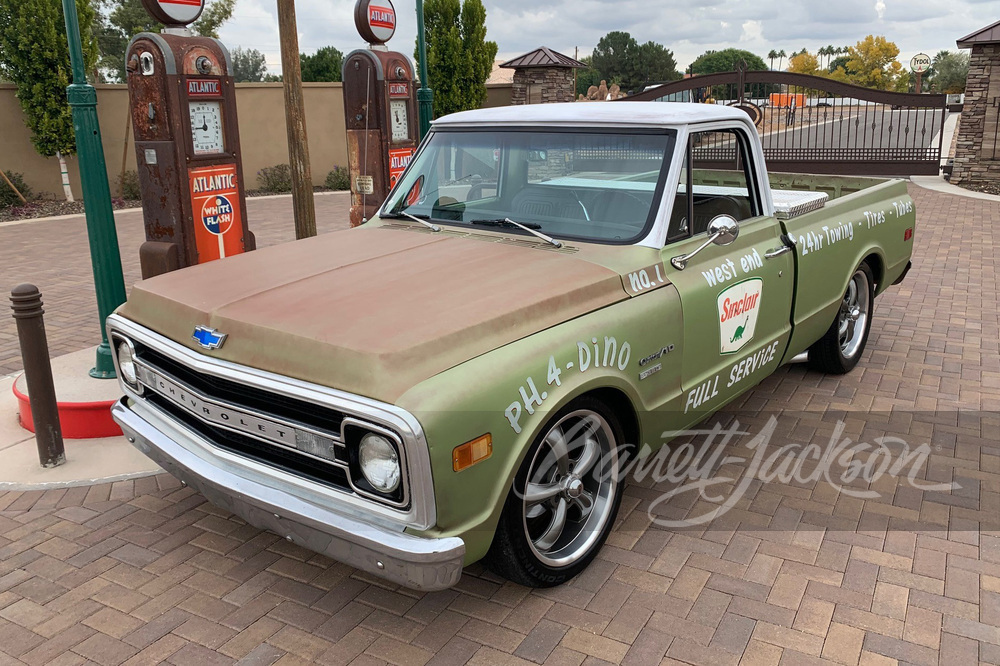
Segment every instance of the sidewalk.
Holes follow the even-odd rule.
[[[84,216],[76,215],[13,222],[0,225],[0,283],[9,289],[21,282],[32,282],[42,290],[47,335],[56,381],[57,399],[63,401],[57,359],[80,355],[84,366],[92,359],[92,348],[100,341],[92,274]],[[121,437],[65,441],[67,463],[52,469],[40,468],[34,435],[18,425],[17,402],[11,388],[22,367],[14,320],[8,315],[0,319],[0,491],[58,488],[113,482],[157,473],[160,469]],[[290,196],[247,199],[248,217],[259,247],[292,241],[294,237]],[[127,288],[139,279],[138,247],[144,239],[141,210],[117,211],[116,222]],[[316,196],[317,226],[320,233],[348,227],[349,194],[338,192]],[[107,390],[117,395],[117,382],[107,381]]]
[[[91,262],[84,215],[62,218],[47,218],[0,225],[0,285],[4,292],[0,298],[7,305],[10,289],[23,282],[34,283],[42,293],[50,355],[54,357],[96,345],[99,341],[102,323],[98,321]],[[284,197],[247,198],[247,217],[259,248],[291,241],[295,238],[290,194]],[[141,210],[116,212],[115,218],[127,290],[140,278],[138,250],[145,237]],[[315,199],[317,226],[320,233],[348,227],[349,194],[345,192],[317,193]],[[14,322],[5,304],[0,319],[0,377],[20,371],[21,363]]]

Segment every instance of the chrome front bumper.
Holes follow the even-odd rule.
[[[153,425],[154,417],[146,418],[130,406],[126,397],[113,406],[112,415],[132,444],[168,472],[197,490],[211,502],[228,510],[255,526],[275,533],[292,542],[341,562],[412,589],[425,591],[445,589],[455,585],[461,576],[465,551],[464,541],[456,537],[433,539],[417,537],[306,501],[292,493],[263,483],[212,463],[180,444],[177,440],[193,440],[203,447],[209,445],[196,434],[174,423]]]

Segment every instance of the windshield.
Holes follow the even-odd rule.
[[[471,225],[503,225],[505,232],[523,233],[504,220],[512,220],[551,236],[612,243],[628,243],[638,239],[649,229],[659,201],[675,138],[674,131],[617,132],[613,130],[583,129],[559,132],[533,131],[438,130],[432,133],[381,211],[382,217],[410,215],[437,223]]]

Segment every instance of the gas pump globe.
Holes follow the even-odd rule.
[[[193,36],[185,26],[200,16],[204,0],[141,0],[149,15],[166,25],[161,34],[141,33],[133,38],[125,54],[131,118],[134,133],[138,175],[142,193],[146,240],[140,248],[140,261],[143,279],[183,267],[235,255],[255,248],[255,240],[246,223],[242,164],[231,60],[227,48],[216,39]]]

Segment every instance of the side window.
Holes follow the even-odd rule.
[[[728,215],[740,222],[762,214],[758,190],[754,176],[754,165],[748,140],[741,131],[733,129],[691,133],[689,152],[689,179],[692,187],[684,190],[690,198],[689,205],[691,234],[696,235],[706,232],[710,221],[719,215]]]

